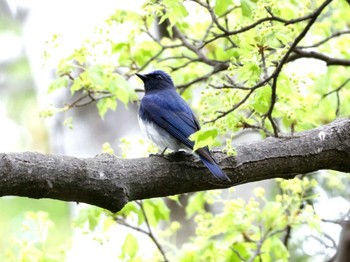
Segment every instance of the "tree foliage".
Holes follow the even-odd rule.
[[[299,1],[253,0],[207,0],[177,1],[169,0],[151,1],[145,1],[142,10],[118,10],[108,19],[103,27],[97,28],[93,39],[88,39],[69,56],[61,60],[57,67],[57,78],[49,88],[49,93],[61,88],[69,88],[74,98],[62,108],[46,110],[43,114],[47,115],[96,102],[97,109],[102,117],[109,110],[114,110],[120,102],[126,105],[137,101],[141,83],[130,84],[135,73],[161,69],[170,72],[179,91],[192,105],[204,126],[193,138],[198,146],[214,146],[221,145],[227,154],[234,154],[232,140],[238,130],[254,129],[263,136],[292,136],[297,131],[307,130],[330,122],[339,117],[348,117],[350,113],[350,54],[347,47],[350,40],[348,18],[350,6],[348,1],[316,0]],[[169,218],[169,209],[163,200],[145,200],[129,204],[119,213],[113,214],[100,210],[83,213],[78,224],[89,223],[89,230],[94,230],[103,217],[135,230],[149,237],[156,247],[153,259],[169,261],[286,261],[292,257],[297,257],[302,246],[293,250],[290,240],[293,233],[306,228],[322,236],[321,222],[312,205],[318,191],[325,185],[333,189],[342,185],[334,176],[329,174],[318,184],[315,180],[304,178],[278,182],[278,192],[272,196],[266,195],[263,189],[256,188],[254,197],[247,201],[240,199],[223,200],[216,191],[198,193],[191,196],[185,209],[187,218],[193,218],[196,224],[196,232],[187,244],[178,247],[170,242],[182,224]],[[143,256],[138,253],[140,245],[134,235],[127,235],[120,256],[122,260],[141,261]],[[154,31],[155,23],[166,25],[168,36],[164,37]],[[216,215],[206,210],[214,205],[220,207]],[[178,195],[169,201],[180,202]],[[348,189],[344,188],[338,194],[346,194]],[[56,35],[52,41],[60,41]]]
[[[127,80],[136,73],[159,67],[170,72],[178,88],[185,98],[194,100],[195,89],[201,90],[201,96],[195,107],[199,109],[202,122],[215,126],[218,131],[217,135],[239,130],[243,127],[252,127],[261,130],[264,135],[278,135],[280,131],[303,130],[332,121],[336,116],[347,116],[349,109],[345,101],[350,97],[347,88],[349,71],[349,55],[344,48],[350,36],[346,20],[349,4],[344,1],[303,1],[302,3],[293,1],[247,1],[190,1],[180,2],[174,1],[146,2],[143,10],[131,11],[119,10],[107,20],[105,27],[96,29],[96,38],[87,40],[69,56],[61,61],[57,69],[58,78],[50,87],[50,91],[63,87],[69,87],[72,94],[81,90],[85,94],[62,109],[67,109],[98,100],[97,105],[100,114],[104,115],[108,109],[116,109],[116,99],[126,104],[136,99],[135,90]],[[172,38],[164,37],[160,39],[152,29],[157,16],[161,22],[167,19],[171,22],[167,28]],[[311,66],[300,71],[303,62],[290,63],[303,58],[314,58],[306,61]],[[313,114],[317,108],[320,114]]]

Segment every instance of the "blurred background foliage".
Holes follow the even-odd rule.
[[[135,72],[146,72],[154,68],[160,68],[170,71],[184,98],[191,102],[203,122],[208,122],[197,136],[198,142],[216,146],[220,140],[227,153],[234,154],[232,142],[237,137],[242,140],[242,127],[256,127],[257,132],[251,132],[246,140],[258,139],[273,134],[273,125],[262,116],[270,109],[271,85],[262,86],[234,113],[221,118],[219,113],[229,110],[246,97],[246,90],[232,87],[255,86],[266,68],[275,68],[275,60],[284,56],[289,44],[306,24],[299,23],[288,27],[278,23],[265,25],[227,39],[212,40],[206,29],[213,21],[196,19],[209,13],[201,7],[193,8],[200,1],[185,1],[188,5],[184,7],[181,1],[136,1],[125,8],[110,7],[108,12],[103,13],[99,22],[89,19],[95,14],[96,4],[81,2],[73,9],[70,21],[66,12],[50,9],[43,1],[33,2],[23,8],[13,7],[13,2],[0,0],[0,49],[5,51],[0,54],[0,149],[4,152],[34,151],[82,156],[90,156],[103,151],[127,157],[145,156],[156,149],[137,135],[136,114],[140,83],[133,76]],[[74,261],[78,258],[93,261],[95,257],[105,261],[164,261],[254,261],[308,261],[313,257],[331,259],[335,251],[340,228],[336,221],[349,215],[349,175],[337,172],[323,171],[306,178],[262,184],[265,188],[253,184],[226,191],[200,192],[192,195],[176,196],[166,199],[147,200],[128,204],[119,214],[112,214],[98,208],[55,201],[8,197],[0,199],[0,232],[3,237],[0,243],[0,261]],[[344,84],[349,75],[349,67],[326,67],[325,65],[302,63],[287,64],[278,78],[278,98],[272,115],[282,131],[293,132],[312,128],[350,114],[349,84],[331,94],[327,94]],[[200,3],[211,3],[222,24],[225,10],[232,10],[233,31],[248,25],[253,21],[266,16],[266,6],[270,6],[270,12],[285,19],[306,15],[324,1],[257,1],[249,0],[233,1],[217,0]],[[73,33],[67,38],[62,32],[45,35],[45,45],[39,45],[40,62],[34,63],[30,58],[33,54],[26,41],[35,38],[37,32],[29,30],[29,36],[24,37],[28,19],[31,4],[53,16],[56,12],[61,18],[67,15],[68,27]],[[340,30],[348,29],[349,4],[345,0],[333,2],[301,45],[311,45]],[[348,48],[349,33],[317,47],[317,51],[350,59]],[[176,32],[167,27],[168,37],[160,39],[153,30],[155,13],[160,21],[167,20],[185,35],[190,43],[187,47]],[[196,52],[191,51],[191,44],[197,44],[196,39],[204,40],[206,60],[199,61]],[[92,7],[87,26],[76,20],[83,7]],[[265,61],[266,66],[261,65],[261,54],[256,46],[274,48]],[[55,53],[70,41],[75,42],[69,50],[55,58]],[[216,27],[212,27],[213,35],[223,33]],[[208,79],[204,84],[200,81],[192,83],[203,76]],[[227,65],[224,72],[211,71]],[[78,241],[83,249],[73,250]],[[78,40],[72,38],[78,32],[82,34]],[[44,71],[37,70],[44,65],[50,69]],[[88,35],[84,34],[86,27],[92,29]],[[73,4],[68,1],[57,5]],[[38,26],[47,21],[39,20]],[[84,242],[90,238],[93,244]],[[49,116],[49,120],[38,117]],[[221,88],[226,85],[232,88]]]
[[[0,136],[0,147],[2,152],[36,151],[46,153],[50,152],[49,148],[48,133],[43,120],[38,117],[39,106],[37,92],[22,38],[22,32],[26,14],[21,12],[15,16],[11,13],[6,1],[0,1],[0,47],[2,51],[0,57],[0,119],[1,123]],[[0,233],[2,237],[0,243],[0,261],[34,261],[39,257],[43,258],[49,253],[59,255],[60,251],[58,247],[62,245],[72,234],[70,222],[70,209],[68,203],[46,199],[38,200],[16,197],[1,197],[0,202]],[[43,215],[39,218],[34,212],[45,212],[51,216]],[[47,235],[40,240],[40,235],[48,231]],[[46,245],[44,250],[42,243]],[[25,222],[30,224],[25,226]]]

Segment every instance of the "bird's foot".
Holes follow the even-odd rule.
[[[179,151],[172,152],[166,155],[167,158],[173,160],[186,160],[190,157],[193,157],[193,154],[189,153],[190,152],[182,151],[183,150]]]
[[[163,156],[164,156],[167,149],[167,147],[165,147],[163,151],[162,151],[160,155]]]
[[[164,155],[160,153],[153,153],[149,154],[149,157],[163,157]]]
[[[177,151],[176,151],[169,153],[171,154],[167,154],[170,156],[174,156],[183,157],[192,156],[193,154],[189,152],[181,150]]]
[[[152,153],[148,156],[151,157],[155,156],[158,157],[164,157],[165,155],[165,153],[167,149],[167,147],[165,148],[164,149],[161,153],[156,153],[154,154]]]

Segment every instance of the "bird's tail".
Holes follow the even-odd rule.
[[[205,165],[217,179],[225,181],[231,182],[231,181],[228,176],[224,173],[210,154],[209,150],[205,148],[201,148],[197,150],[196,151],[196,152],[199,156],[201,160]]]

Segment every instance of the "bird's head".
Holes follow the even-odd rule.
[[[170,89],[175,88],[172,80],[170,76],[166,73],[160,70],[157,70],[147,74],[142,74],[136,73],[136,74],[144,83],[145,91],[146,93],[152,91]]]

